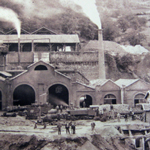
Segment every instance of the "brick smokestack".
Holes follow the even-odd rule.
[[[18,65],[20,65],[20,38],[18,38]]]
[[[99,75],[99,79],[105,79],[106,78],[105,69],[105,64],[104,53],[103,40],[102,33],[102,29],[98,29],[98,59],[99,71],[98,69]]]

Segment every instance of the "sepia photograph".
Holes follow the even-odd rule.
[[[0,0],[0,150],[150,150],[150,0]]]

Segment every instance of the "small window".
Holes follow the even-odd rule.
[[[36,69],[37,71],[40,70],[48,70],[46,66],[42,65],[39,65],[35,67],[35,71]]]

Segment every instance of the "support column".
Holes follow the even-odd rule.
[[[18,65],[20,65],[20,38],[18,38]]]
[[[77,46],[78,44],[76,42],[75,47],[75,51],[77,52],[78,51]]]
[[[125,85],[122,85],[121,90],[121,104],[124,104],[124,98],[125,90],[124,92],[125,88]]]
[[[34,52],[34,40],[32,40],[32,47],[31,45],[32,48],[32,52]]]
[[[143,136],[142,141],[142,150],[145,150],[145,138]]]

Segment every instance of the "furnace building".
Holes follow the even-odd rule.
[[[77,34],[65,35],[58,35],[52,31],[46,28],[42,28],[32,33],[22,30],[20,38],[18,38],[15,29],[6,34],[2,33],[0,35],[0,39],[3,43],[1,47],[0,86],[0,109],[4,109],[8,106],[19,105],[30,105],[33,103],[49,103],[55,106],[58,105],[72,105],[76,107],[83,107],[83,102],[85,102],[85,107],[89,107],[90,105],[111,104],[129,104],[133,106],[137,103],[142,101],[146,92],[150,87],[149,83],[147,83],[138,79],[134,80],[123,80],[121,79],[115,82],[105,78],[105,67],[103,43],[101,30],[99,33],[99,40],[95,41],[97,45],[93,50],[89,51],[81,50],[79,38]],[[4,47],[4,44],[7,48],[7,51]]]

